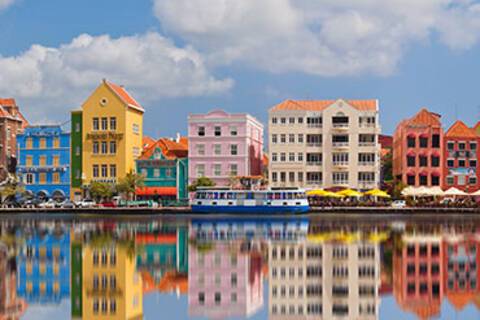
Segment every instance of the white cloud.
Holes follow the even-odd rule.
[[[13,4],[15,0],[0,0],[0,10],[6,9],[8,7]]]
[[[63,111],[78,107],[85,100],[92,89],[99,84],[103,77],[117,83],[125,85],[139,101],[148,107],[147,103],[165,97],[190,96],[217,94],[229,90],[233,84],[232,79],[217,79],[209,73],[201,56],[191,47],[178,48],[169,40],[156,33],[147,34],[113,39],[106,35],[96,37],[85,34],[78,36],[69,43],[55,48],[33,45],[25,52],[17,56],[9,57],[0,57],[0,96],[15,96],[36,118],[43,113],[34,114],[38,107],[48,108],[52,115],[57,110]]]
[[[480,5],[472,0],[326,0],[321,1],[299,0],[211,0],[207,1],[187,0],[154,0],[154,12],[165,30],[183,38],[206,56],[208,63],[212,65],[222,65],[239,61],[273,72],[296,71],[327,76],[348,75],[362,73],[389,74],[394,70],[409,45],[419,41],[430,41],[435,34],[444,43],[453,49],[468,49],[480,40]]]

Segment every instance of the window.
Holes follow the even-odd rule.
[[[197,128],[197,132],[198,136],[205,136],[205,128],[204,126],[200,126]]]
[[[408,137],[407,140],[407,147],[410,148],[415,148],[416,144],[416,142],[415,137]]]
[[[454,176],[448,176],[447,175],[446,180],[447,185],[454,185]]]
[[[440,136],[439,134],[435,134],[433,135],[432,136],[432,147],[435,148],[440,148]]]
[[[230,127],[230,135],[233,136],[237,136],[238,134],[237,127]]]
[[[278,123],[278,119],[276,117],[272,117],[271,122],[273,124],[277,124]]]
[[[197,146],[196,144],[197,155],[205,155],[205,145],[203,144],[198,144]]]
[[[286,162],[286,153],[282,152],[281,154],[280,152],[280,161],[282,162]]]
[[[289,162],[295,162],[295,153],[291,152],[289,154]]]
[[[107,154],[108,152],[108,148],[107,143],[106,141],[102,141],[101,144],[101,153],[103,154]]]
[[[205,175],[205,165],[203,164],[200,164],[196,165],[196,176],[199,177],[204,177]]]
[[[99,143],[98,141],[94,141],[92,146],[92,150],[93,154],[98,154],[99,152]]]
[[[469,161],[469,165],[471,168],[475,168],[477,165],[477,161],[475,160],[471,160]]]
[[[34,174],[30,173],[27,173],[25,177],[25,182],[27,185],[32,184],[34,184],[35,183]]]
[[[302,134],[298,134],[297,141],[299,144],[303,144],[304,142],[304,135]]]
[[[286,182],[286,172],[280,172],[280,181],[282,182]]]
[[[29,136],[26,140],[26,149],[32,149],[33,147],[33,139],[30,137]]]
[[[431,178],[431,182],[432,186],[439,186],[440,184],[440,180],[439,176],[435,175],[432,175]]]
[[[272,162],[277,162],[278,160],[278,154],[276,153],[272,153]]]
[[[303,172],[298,172],[297,175],[297,181],[299,182],[303,182]]]
[[[415,165],[416,160],[415,162],[415,156],[407,156],[407,166],[410,167],[415,167],[416,163]]]
[[[43,173],[39,173],[39,183],[42,184],[46,184],[46,173],[42,172]]]
[[[295,143],[295,134],[289,134],[289,143]]]
[[[220,155],[221,153],[221,145],[219,144],[215,144],[214,147],[214,154],[216,155]]]
[[[420,148],[427,148],[428,146],[428,138],[426,137],[420,137]]]
[[[282,125],[286,124],[286,118],[284,117],[283,116],[280,120],[280,122]]]
[[[53,166],[56,167],[60,166],[60,159],[59,155],[54,155],[53,158]]]
[[[26,156],[26,165],[27,167],[31,167],[33,164],[33,158],[30,154],[29,156]]]
[[[466,183],[466,176],[458,176],[457,179],[457,184],[461,186],[464,186]]]
[[[59,184],[60,182],[60,174],[58,172],[54,172],[52,175],[52,179],[54,184]]]
[[[117,125],[116,118],[117,117],[111,117],[110,120],[110,130],[114,131],[115,130],[116,130]]]
[[[466,163],[466,161],[462,159],[461,159],[459,160],[458,161],[458,167],[463,167],[461,168],[465,167]]]
[[[93,118],[92,121],[92,127],[94,131],[98,131],[99,129],[99,119],[97,118]]]
[[[102,313],[106,314],[108,311],[108,307],[106,298],[103,298],[102,301],[101,305],[101,309]]]
[[[217,136],[221,136],[221,127],[219,126],[215,126],[214,129],[214,135]]]
[[[278,176],[277,172],[272,172],[272,182],[277,182],[278,180]]]
[[[45,149],[47,147],[46,142],[46,138],[40,138],[40,147],[41,149]]]
[[[286,134],[281,134],[280,137],[280,143],[285,144],[286,142]]]
[[[96,297],[93,302],[93,313],[96,314],[99,312],[99,301]]]
[[[431,158],[431,166],[434,167],[439,167],[440,165],[440,157],[436,156],[433,155]]]
[[[60,141],[59,137],[54,137],[53,142],[53,148],[60,148]]]
[[[238,146],[236,145],[230,145],[230,154],[233,155],[237,155],[238,153]]]
[[[219,305],[220,303],[221,305],[221,294],[220,292],[216,292],[214,296],[215,302],[215,304]]]
[[[220,176],[221,174],[221,164],[214,164],[213,167],[214,175],[216,176]]]
[[[102,117],[101,120],[101,130],[108,130],[108,118],[104,117]]]
[[[116,141],[110,141],[110,154],[116,154]]]
[[[75,123],[75,132],[77,132],[77,133],[81,131],[80,123],[76,122],[78,123]]]
[[[416,182],[416,179],[414,175],[408,175],[407,178],[407,184],[410,186],[415,186]]]
[[[230,175],[233,176],[237,176],[238,174],[238,165],[236,164],[230,164]]]
[[[472,151],[476,151],[477,149],[477,142],[471,142],[469,143],[470,147],[471,152]]]
[[[101,167],[101,173],[102,177],[107,177],[108,175],[107,165],[106,164],[102,164]]]
[[[289,120],[289,124],[294,124],[295,122],[295,117],[290,117]]]
[[[160,178],[160,169],[156,168],[154,170],[154,177],[158,178],[159,176]]]
[[[47,164],[47,157],[44,155],[43,155],[39,157],[39,165],[42,166],[46,166]]]
[[[477,177],[475,176],[470,176],[468,180],[468,183],[471,185],[476,185],[477,183]]]
[[[100,177],[99,176],[99,166],[97,165],[93,165],[93,170],[92,168],[93,173],[93,177],[96,178]]]
[[[303,162],[303,153],[301,152],[300,151],[297,155],[297,161],[299,162]]]
[[[452,168],[454,167],[454,159],[448,159],[447,162],[447,167]]]
[[[277,134],[272,134],[272,144],[277,144],[278,140],[278,138]]]
[[[303,119],[304,121],[303,117],[298,117],[297,121],[299,124],[303,124]]]
[[[112,178],[116,178],[117,174],[116,166],[117,165],[114,164],[110,165],[110,177]]]
[[[116,264],[117,259],[116,256],[116,252],[113,248],[110,253],[110,264],[111,266],[115,266]],[[111,276],[111,280],[112,282],[112,278],[116,277],[114,275]],[[115,286],[116,284],[116,278],[115,279]]]
[[[420,175],[420,184],[421,186],[425,186],[428,185],[428,176],[424,175]]]
[[[138,134],[140,133],[140,129],[138,124],[134,123],[132,126],[132,128],[133,134],[139,135]]]
[[[289,172],[289,182],[294,182],[295,180],[295,172]]]
[[[458,148],[460,151],[464,151],[466,148],[466,143],[464,142],[459,142],[458,144]]]
[[[454,151],[455,147],[455,142],[451,141],[448,141],[447,144],[447,150],[450,151]]]
[[[421,155],[420,157],[419,155],[419,163],[420,167],[427,167],[428,165],[428,158],[425,156]]]
[[[349,179],[348,174],[348,172],[333,172],[332,174],[333,184],[348,184]]]
[[[116,301],[115,299],[111,299],[110,302],[110,312],[111,314],[115,314],[116,312]]]

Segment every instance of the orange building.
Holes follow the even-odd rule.
[[[393,174],[396,179],[408,185],[415,186],[442,186],[443,178],[442,166],[443,160],[442,150],[444,134],[441,122],[441,115],[423,109],[413,117],[402,121],[396,128],[393,139]]]
[[[445,178],[444,184],[445,188],[455,187],[467,192],[474,192],[480,189],[479,164],[478,159],[480,155],[479,143],[480,139],[475,130],[469,127],[461,121],[456,121],[446,133],[444,141],[444,157],[445,161],[443,165],[443,174]]]

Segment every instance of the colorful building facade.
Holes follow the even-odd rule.
[[[423,109],[413,117],[402,121],[396,128],[393,139],[393,174],[395,179],[411,186],[443,186],[444,176],[442,165],[444,160],[444,156],[442,152],[444,140],[444,133],[441,122],[441,115]]]
[[[373,189],[379,187],[380,179],[380,152],[381,148],[378,139],[381,129],[379,122],[379,107],[378,100],[339,100],[287,100],[269,109],[269,183],[273,187],[335,188]]]
[[[9,256],[8,247],[4,244],[0,242],[0,320],[12,320],[19,319],[25,311],[27,306],[24,300],[17,296],[16,283],[17,278],[16,273],[16,268],[15,257]]]
[[[256,119],[248,114],[230,114],[220,110],[215,110],[205,114],[191,114],[188,118],[188,128],[189,184],[193,183],[197,178],[204,177],[210,178],[219,186],[229,186],[232,177],[243,176],[260,176],[262,172],[263,146],[263,125]]]
[[[444,185],[446,189],[454,187],[467,192],[474,192],[480,189],[480,165],[478,160],[480,156],[480,151],[479,147],[480,137],[476,132],[475,129],[469,128],[466,124],[461,121],[456,121],[445,134],[443,155],[444,153],[443,175],[445,178]]]
[[[35,195],[41,198],[49,198],[51,197],[59,199],[70,197],[70,133],[66,131],[59,125],[40,125],[27,127],[22,134],[17,135],[17,157],[18,161],[17,170],[17,175],[20,181],[25,185],[25,189]]]
[[[14,99],[9,98],[7,99],[0,99],[0,181],[2,181],[10,174],[14,174],[16,169],[17,161],[16,155],[17,155],[16,149],[17,147],[16,136],[22,133],[24,128],[29,124],[20,111]]]
[[[72,171],[71,175],[72,185],[72,197],[76,199],[83,197],[83,189],[89,186],[92,181],[100,181],[114,184],[130,171],[135,172],[135,160],[140,156],[142,149],[143,117],[144,109],[122,86],[103,80],[102,82],[82,105],[81,110],[72,111],[71,117],[72,129]]]
[[[31,304],[59,303],[64,299],[70,297],[70,231],[60,228],[55,230],[46,230],[43,232],[34,231],[32,234],[21,231],[17,232],[17,238],[23,238],[24,240],[18,251],[17,256],[18,279],[17,280],[17,294]]]
[[[144,186],[136,190],[137,197],[144,200],[151,199],[156,201],[163,200],[171,200],[188,199],[188,144],[186,138],[182,138],[178,137],[177,139],[162,138],[155,142],[148,144],[141,155],[136,161],[136,171],[144,176]]]

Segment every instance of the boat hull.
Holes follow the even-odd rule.
[[[192,211],[196,213],[241,213],[246,214],[250,213],[273,214],[298,213],[305,213],[309,211],[309,206],[245,206],[239,206],[207,205],[192,205]]]

